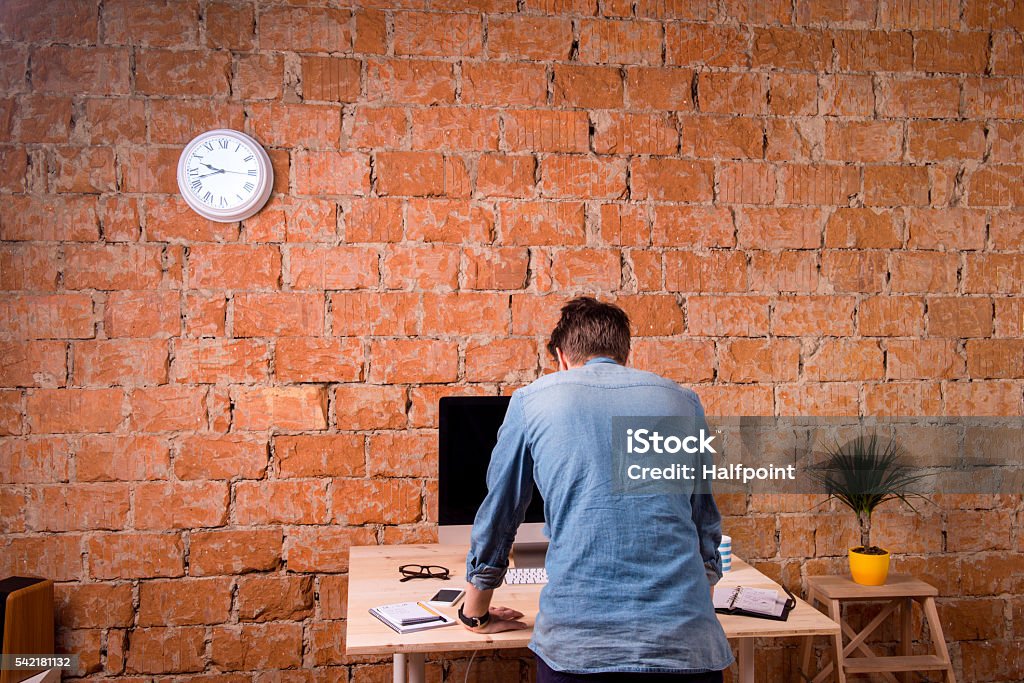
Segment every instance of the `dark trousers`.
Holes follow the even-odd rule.
[[[561,672],[551,669],[543,659],[535,656],[537,667],[536,683],[630,683],[634,682],[669,683],[722,683],[723,675],[721,671],[702,673],[683,674],[679,673],[643,673],[623,672],[588,674],[578,674]]]

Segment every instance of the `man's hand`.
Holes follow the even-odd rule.
[[[507,631],[527,629],[529,625],[520,620],[524,615],[521,612],[507,607],[499,606],[489,608],[490,618],[487,623],[480,627],[476,628],[465,627],[470,631],[482,634],[489,634]]]

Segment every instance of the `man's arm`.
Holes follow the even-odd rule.
[[[523,614],[506,608],[489,608],[493,590],[501,584],[508,566],[508,558],[517,529],[524,519],[533,491],[533,463],[525,432],[525,419],[519,394],[513,394],[505,419],[499,431],[497,443],[492,453],[487,475],[488,492],[477,513],[472,530],[470,551],[467,557],[466,575],[468,584],[462,610],[467,616],[480,617],[489,614],[491,618],[487,624],[471,630],[488,633],[527,627],[524,623],[517,621]]]
[[[699,549],[709,583],[713,594],[714,586],[722,577],[722,568],[721,557],[718,549],[721,542],[721,516],[712,493],[711,483],[700,476],[697,480],[691,499],[691,516],[697,531],[699,542]],[[709,431],[702,406],[697,398],[697,406],[693,429]],[[704,465],[714,465],[711,454],[698,453],[696,457],[698,471],[703,472]]]

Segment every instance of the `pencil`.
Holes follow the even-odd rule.
[[[441,619],[446,621],[446,618],[441,614],[437,612],[421,602],[417,601],[417,605],[421,607],[427,611],[435,615]]]

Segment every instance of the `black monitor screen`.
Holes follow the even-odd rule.
[[[487,492],[486,475],[491,453],[496,443],[498,430],[502,423],[509,403],[510,397],[480,397],[454,396],[439,399],[439,524],[444,525],[471,525],[478,509]],[[543,501],[535,486],[533,496],[524,521],[534,523],[543,523]]]

